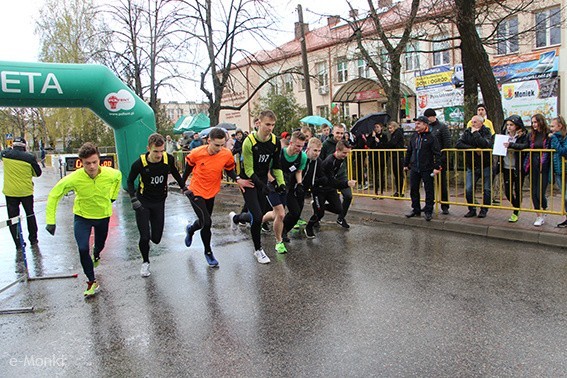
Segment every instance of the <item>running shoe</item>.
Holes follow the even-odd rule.
[[[140,273],[142,277],[147,277],[151,275],[150,268],[150,264],[146,262],[144,262],[141,267]]]
[[[338,218],[336,222],[344,228],[347,229],[351,228],[350,227],[347,222],[346,219],[342,218]]]
[[[235,218],[236,213],[232,211],[232,212],[229,213],[229,222],[231,230],[235,231],[236,229],[237,231],[237,225],[234,221],[234,216]]]
[[[263,249],[259,249],[254,252],[254,256],[257,258],[258,262],[262,264],[266,264],[270,262],[270,260],[266,255]]]
[[[558,228],[567,228],[567,218],[566,220],[558,224],[557,225]]]
[[[544,217],[540,216],[538,216],[535,221],[533,225],[537,227],[542,226],[545,222],[545,221]]]
[[[93,263],[93,267],[96,268],[100,265],[100,254],[95,252],[93,249],[92,259]]]
[[[512,223],[516,223],[517,222],[519,218],[518,219],[518,215],[514,214],[512,214],[508,220],[508,222]]]
[[[190,221],[186,227],[186,231],[185,244],[187,247],[190,247],[192,243],[193,234],[195,234],[191,231],[192,225],[192,224]]]
[[[306,226],[306,228],[304,230],[305,234],[308,239],[312,239],[315,238],[315,234],[313,228],[313,227]]]
[[[261,231],[265,233],[269,233],[270,231],[269,223],[267,222],[263,222],[261,226]]]
[[[278,253],[282,254],[287,253],[287,249],[283,241],[275,244],[275,249]]]
[[[298,229],[302,227],[306,226],[307,222],[302,219],[299,219],[294,227],[294,229]]]
[[[218,267],[219,263],[218,262],[215,258],[211,250],[210,252],[205,252],[205,257],[210,267]]]
[[[88,289],[83,292],[84,296],[87,297],[94,296],[98,290],[100,286],[99,285],[96,281],[88,281],[87,284],[88,284],[87,288]]]

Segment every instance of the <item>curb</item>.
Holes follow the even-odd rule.
[[[421,218],[407,218],[403,215],[401,215],[364,210],[352,206],[349,210],[349,215],[353,215],[355,218],[373,222],[400,225],[411,227],[417,227],[441,231],[446,231],[463,234],[474,235],[517,242],[524,242],[547,246],[567,248],[567,234],[561,234],[551,233],[506,227],[494,225],[483,225],[468,223],[463,227],[463,222],[459,222],[452,220],[443,220],[433,219],[428,222]],[[221,191],[218,196],[225,198],[236,199],[243,201],[242,196]]]

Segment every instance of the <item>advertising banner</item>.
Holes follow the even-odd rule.
[[[559,59],[555,50],[541,53],[524,54],[517,56],[502,58],[492,63],[494,75],[498,83],[514,82],[557,77],[558,71]]]
[[[462,88],[437,88],[424,91],[417,91],[417,115],[423,114],[426,108],[440,109],[447,107],[462,106],[464,102],[464,93]]]
[[[525,125],[530,127],[531,123],[531,116],[537,113],[541,113],[549,120],[557,116],[558,90],[559,84],[556,77],[551,79],[542,79],[507,83],[501,85],[501,89],[504,117],[514,114],[520,115]]]
[[[416,90],[421,90],[439,88],[450,86],[452,86],[452,79],[454,71],[452,67],[448,66],[441,66],[425,70],[420,72],[421,76],[416,76]]]

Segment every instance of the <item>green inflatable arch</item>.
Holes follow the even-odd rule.
[[[135,94],[105,66],[88,64],[21,63],[0,61],[0,106],[15,107],[45,107],[49,108],[70,107],[80,107],[89,108],[114,130],[118,159],[118,165],[123,175],[122,187],[126,188],[126,181],[131,165],[146,149],[148,136],[156,130],[154,111]]]

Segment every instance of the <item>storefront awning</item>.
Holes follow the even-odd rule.
[[[386,101],[387,99],[384,90],[378,81],[367,78],[356,78],[342,85],[340,89],[333,96],[332,102],[357,103],[376,101]],[[401,83],[400,86],[401,94],[407,96],[415,96],[415,93],[407,86]]]

